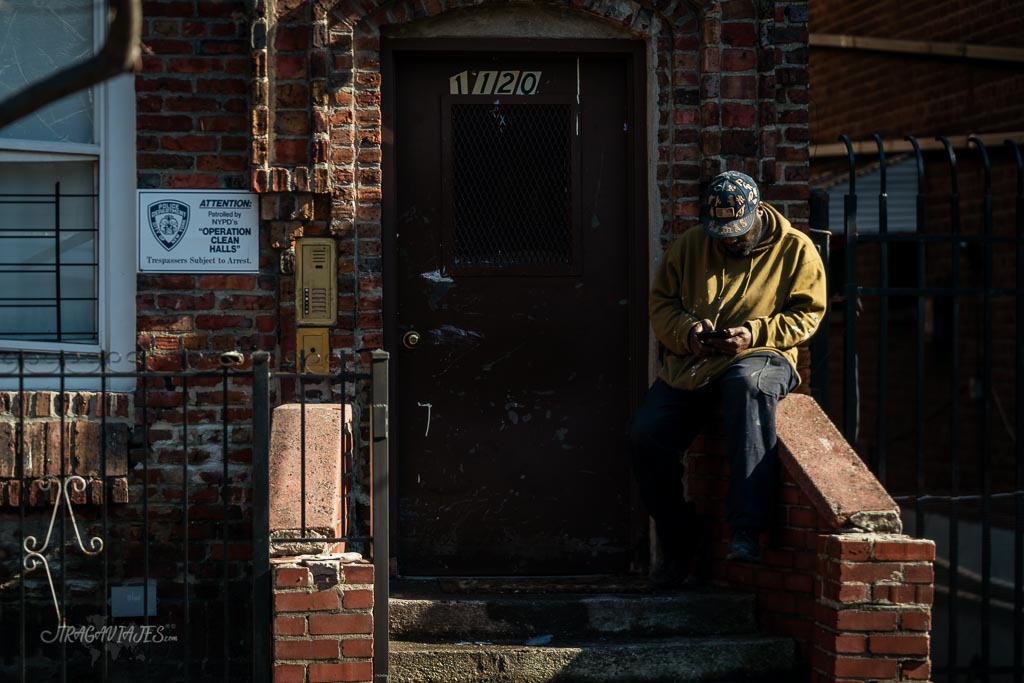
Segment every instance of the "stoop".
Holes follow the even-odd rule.
[[[530,683],[579,681],[591,683],[720,681],[734,683],[741,681],[778,682],[794,680],[795,644],[789,639],[759,635],[754,621],[754,595],[707,588],[657,594],[646,592],[640,582],[619,580],[612,583],[543,579],[483,580],[404,580],[394,584],[390,604],[390,680],[396,683]]]

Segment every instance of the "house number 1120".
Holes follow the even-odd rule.
[[[470,72],[466,70],[449,77],[451,95],[536,95],[539,89],[542,71],[486,71]]]

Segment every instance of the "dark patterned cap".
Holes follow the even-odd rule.
[[[710,182],[702,209],[703,225],[706,234],[714,238],[728,238],[741,236],[748,232],[753,225],[757,207],[760,201],[759,189],[753,179],[742,173],[735,171],[726,171],[713,178]]]

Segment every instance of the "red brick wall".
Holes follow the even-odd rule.
[[[136,76],[138,188],[247,189],[251,140],[250,116],[251,58],[249,45],[251,9],[247,2],[228,0],[148,0],[144,4],[142,71]],[[180,360],[155,356],[176,355],[183,351],[215,354],[225,350],[273,350],[276,344],[276,290],[274,257],[268,253],[261,260],[261,275],[203,275],[151,274],[137,276],[138,347],[151,353],[150,369],[170,369],[180,366]]]
[[[245,189],[247,183],[250,130],[248,112],[250,57],[248,49],[250,12],[249,4],[240,0],[147,0],[144,5],[142,72],[136,77],[139,188],[200,188]]]
[[[687,498],[712,528],[711,564],[706,572],[713,581],[755,592],[760,625],[767,631],[795,638],[799,648],[799,680],[822,681],[874,680],[893,681],[927,679],[930,674],[930,630],[933,595],[935,543],[902,536],[897,506],[809,396],[788,396],[779,405],[776,422],[781,465],[780,487],[763,541],[762,562],[754,565],[725,560],[729,530],[724,518],[729,474],[724,448],[724,424],[714,425],[690,447],[685,459]]]
[[[898,534],[837,531],[834,515],[823,515],[789,470],[794,457],[782,446],[780,456],[784,464],[775,520],[765,538],[761,565],[752,565],[726,561],[728,529],[723,517],[729,474],[721,436],[714,430],[694,443],[686,455],[686,495],[712,525],[712,556],[708,574],[713,581],[756,592],[759,624],[769,632],[793,637],[798,645],[800,679],[817,682],[862,680],[893,681],[928,679],[930,674],[929,635],[933,595],[935,543]],[[828,457],[825,452],[802,457]]]
[[[264,232],[261,276],[148,275],[139,277],[139,347],[161,355],[183,350],[217,352],[235,345],[243,351],[291,344],[290,312],[278,310],[275,300],[287,306],[290,284],[275,282],[280,256],[270,246],[287,251],[296,235],[329,234],[339,237],[339,264],[343,282],[336,342],[364,349],[382,344],[380,216],[382,192],[379,35],[381,26],[440,13],[440,4],[390,3],[386,10],[341,2],[328,13],[318,4],[299,0],[255,6],[228,0],[151,0],[145,4],[143,69],[138,78],[138,185],[143,188],[247,188],[288,194],[283,201],[297,206],[311,202],[322,210],[309,212],[272,204],[263,215],[288,233],[283,241]],[[652,39],[658,47],[655,74],[662,92],[657,168],[666,236],[695,225],[701,183],[723,168],[742,168],[765,183],[765,195],[799,223],[806,217],[807,140],[806,3],[734,1],[711,4],[699,18],[683,5],[662,7],[669,26]],[[612,18],[642,36],[650,32],[656,16],[636,6],[609,7],[580,3],[579,11]],[[152,360],[172,367],[175,360]]]
[[[132,407],[132,396],[125,394],[106,394],[104,402],[99,393],[79,392],[28,391],[24,392],[0,391],[0,506],[18,507],[24,493],[27,505],[49,505],[57,501],[57,487],[42,490],[43,478],[62,475],[83,477],[86,485],[82,490],[72,485],[68,488],[71,501],[76,504],[102,504],[105,483],[109,502],[122,503],[127,501],[127,467]],[[28,491],[22,491],[21,476],[30,481]]]
[[[150,369],[175,369],[188,351],[191,364],[212,367],[220,350],[271,350],[278,368],[294,363],[293,242],[303,236],[335,236],[338,243],[338,319],[332,327],[332,348],[359,352],[383,345],[382,206],[383,201],[380,48],[380,27],[440,13],[443,6],[433,0],[386,3],[337,2],[330,6],[305,0],[249,3],[207,0],[146,1],[144,39],[149,50],[137,80],[139,188],[250,188],[262,193],[261,266],[259,276],[147,275],[138,277],[138,346],[148,352]],[[573,5],[580,12],[618,22],[656,46],[652,75],[660,95],[656,151],[652,153],[664,241],[696,224],[702,184],[725,168],[743,169],[761,181],[765,196],[799,225],[807,217],[807,2],[734,0],[707,4],[699,18],[686,3],[655,2],[664,28],[655,34],[656,14],[636,4],[579,1]],[[277,632],[277,674],[282,682],[300,674],[310,681],[365,675],[369,654],[332,650],[318,624],[351,614],[335,603],[324,615],[303,616],[278,610],[294,633]],[[164,411],[155,403],[150,417],[158,431],[156,481],[180,467],[183,456],[175,440],[180,428],[173,421],[183,402],[176,392],[161,400],[156,386],[146,395],[168,403]],[[297,594],[340,596],[351,578],[346,567],[335,588],[320,590],[306,580],[292,589],[278,584],[278,599]],[[239,404],[236,423],[242,429],[248,416]],[[475,2],[448,2],[446,10],[472,6]],[[199,448],[199,463],[218,457]],[[277,398],[288,399],[287,386]]]
[[[900,137],[911,133],[922,136],[957,133],[1018,131],[1024,116],[1024,104],[1018,94],[1024,89],[1024,75],[1019,64],[833,49],[812,47],[810,59],[811,100],[811,137],[815,142],[832,143],[843,132],[855,139],[866,139],[875,131],[885,137]],[[865,1],[824,0],[810,4],[810,30],[814,32],[924,41],[939,41],[1015,47],[1024,45],[1024,16],[1015,5],[997,0],[929,2],[881,3]]]
[[[252,186],[283,203],[265,215],[271,222],[271,246],[287,252],[297,237],[328,234],[339,239],[339,321],[334,334],[336,347],[370,348],[383,344],[381,249],[382,178],[380,28],[441,12],[437,2],[401,2],[384,5],[340,2],[328,10],[319,5],[294,0],[266,8],[254,25],[253,164]],[[661,93],[655,165],[660,208],[664,221],[663,240],[695,223],[701,183],[725,168],[742,168],[763,181],[766,196],[800,223],[806,216],[807,143],[806,2],[755,3],[739,0],[713,5],[699,19],[684,6],[666,5],[663,32],[653,36],[654,14],[635,5],[609,6],[599,3],[578,2],[579,11],[605,17],[651,40],[656,52],[653,76]],[[282,286],[281,341],[287,350],[292,341],[291,283],[286,272]],[[476,3],[447,3],[449,11]]]
[[[138,279],[139,347],[155,355],[173,355],[185,350],[213,354],[230,348],[278,350],[283,359],[291,355],[294,335],[288,251],[300,236],[333,235],[339,239],[339,315],[332,341],[335,348],[364,349],[382,346],[381,192],[380,27],[442,12],[440,4],[405,2],[379,7],[340,2],[328,11],[316,3],[293,0],[272,5],[210,0],[150,0],[145,6],[143,71],[137,76],[139,188],[249,188],[276,194],[263,207],[260,276],[141,275]],[[711,4],[699,18],[683,5],[662,7],[668,27],[650,38],[658,48],[654,74],[662,94],[656,165],[665,239],[695,224],[701,184],[723,168],[741,168],[763,181],[766,196],[799,224],[806,218],[807,138],[806,3],[734,1]],[[656,15],[639,7],[580,3],[579,11],[613,19],[641,37],[652,32]],[[151,357],[151,367],[174,368],[178,360]]]
[[[151,189],[248,189],[251,149],[250,111],[252,72],[250,40],[253,7],[242,0],[147,0],[144,5],[142,70],[136,75],[138,188]],[[250,401],[245,382],[235,382],[227,394],[228,408],[222,412],[218,378],[194,380],[185,388],[181,378],[153,379],[138,384],[136,420],[146,428],[134,430],[137,444],[149,447],[133,451],[132,466],[147,459],[150,504],[176,510],[187,491],[193,538],[200,542],[217,534],[197,520],[222,516],[219,499],[209,496],[225,475],[230,479],[224,493],[230,506],[247,507],[251,456]],[[269,248],[269,235],[260,230],[260,274],[141,274],[137,276],[137,350],[146,353],[146,370],[174,371],[186,368],[217,369],[219,353],[230,350],[275,352],[278,344],[278,255]],[[216,433],[221,420],[230,421],[227,446]],[[218,556],[217,542],[196,551],[201,558]],[[230,549],[233,558],[244,559],[248,548]],[[186,418],[190,426],[187,453],[182,424]],[[141,471],[134,469],[132,485],[143,485]],[[188,481],[183,482],[182,465],[188,459]]]
[[[373,682],[373,566],[365,563],[341,562],[337,557],[323,556],[311,558],[280,558],[274,570],[274,632],[273,683],[298,683]]]

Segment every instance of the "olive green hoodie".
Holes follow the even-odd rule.
[[[712,380],[737,358],[757,352],[771,351],[783,355],[796,370],[797,345],[809,340],[826,311],[826,278],[821,260],[810,238],[794,228],[774,207],[764,203],[768,233],[747,257],[727,254],[719,241],[708,237],[700,227],[689,230],[677,238],[666,254],[652,284],[649,301],[649,312],[655,336],[667,349],[659,377],[673,387],[688,390],[700,387]],[[687,342],[690,330],[703,318],[709,319],[717,329],[746,325],[752,333],[752,347],[736,356],[718,354],[700,359],[691,353]]]

